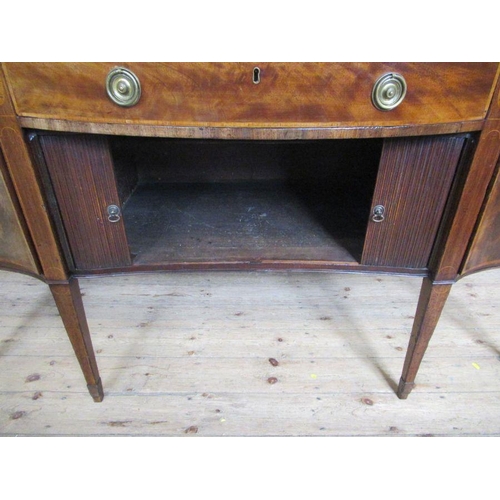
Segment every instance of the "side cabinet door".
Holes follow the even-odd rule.
[[[498,162],[495,175],[479,219],[479,223],[463,268],[462,274],[467,274],[488,268],[500,266],[500,162]]]
[[[109,145],[105,137],[82,135],[40,135],[40,144],[49,174],[76,269],[83,270],[123,267],[132,264],[122,217],[113,217],[109,221],[108,208],[112,204],[121,208]]]
[[[6,167],[2,153],[0,150],[0,267],[39,275],[39,271],[34,256],[27,231],[25,227],[23,218]]]
[[[362,264],[374,266],[421,269],[426,268],[466,138],[465,136],[438,136],[432,137],[399,138],[386,140],[383,148],[372,205],[372,212],[368,225],[362,259]],[[377,206],[382,207],[377,214],[373,213]]]

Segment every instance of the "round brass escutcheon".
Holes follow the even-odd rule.
[[[141,94],[141,88],[139,80],[133,72],[125,68],[117,67],[110,71],[106,80],[106,90],[108,95],[113,102],[124,107],[130,107],[134,105],[139,101]]]
[[[387,111],[394,109],[402,102],[405,97],[407,89],[407,85],[405,80],[402,75],[395,73],[387,73],[379,78],[375,84],[372,91],[372,102],[375,107],[380,110]]]

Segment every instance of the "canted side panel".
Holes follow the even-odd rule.
[[[26,235],[24,226],[21,220],[20,209],[14,196],[13,188],[11,189],[10,182],[3,157],[0,150],[0,267],[11,268],[38,274],[38,270]]]
[[[362,260],[362,264],[378,266],[392,266],[402,268],[426,268],[429,258],[465,140],[465,136],[439,136],[441,137],[407,138],[386,140],[384,144],[372,206],[381,205],[385,207],[384,222],[369,221]]]
[[[131,261],[123,221],[113,222],[108,221],[107,209],[109,205],[120,205],[112,163],[107,140],[103,137],[74,135],[68,136],[40,136],[40,142],[54,189],[76,268],[82,270],[109,268],[131,265]]]
[[[475,235],[466,261],[462,273],[466,274],[488,268],[500,266],[500,161],[497,165],[496,175],[485,203]]]

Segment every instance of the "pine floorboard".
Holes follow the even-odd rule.
[[[454,287],[420,369],[416,387],[405,402],[395,396],[418,296],[421,279],[404,277],[323,273],[251,272],[172,273],[80,279],[80,283],[105,393],[103,403],[92,402],[47,286],[35,279],[14,273],[0,272],[0,436],[471,436],[500,436],[500,304],[499,270],[490,270],[462,279]]]

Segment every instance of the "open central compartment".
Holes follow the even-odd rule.
[[[326,269],[361,266],[371,268],[425,273],[457,170],[465,167],[474,144],[467,134],[362,140],[358,139],[311,141],[263,141],[203,140],[105,136],[86,134],[42,133],[32,140],[33,151],[40,163],[40,174],[50,194],[48,200],[70,269],[81,271],[124,269],[139,270],[205,268]]]
[[[111,150],[123,211],[123,220],[134,265],[156,265],[189,262],[212,262],[320,261],[355,263],[360,261],[382,147],[382,140],[291,141],[242,141],[130,138],[111,138]]]

